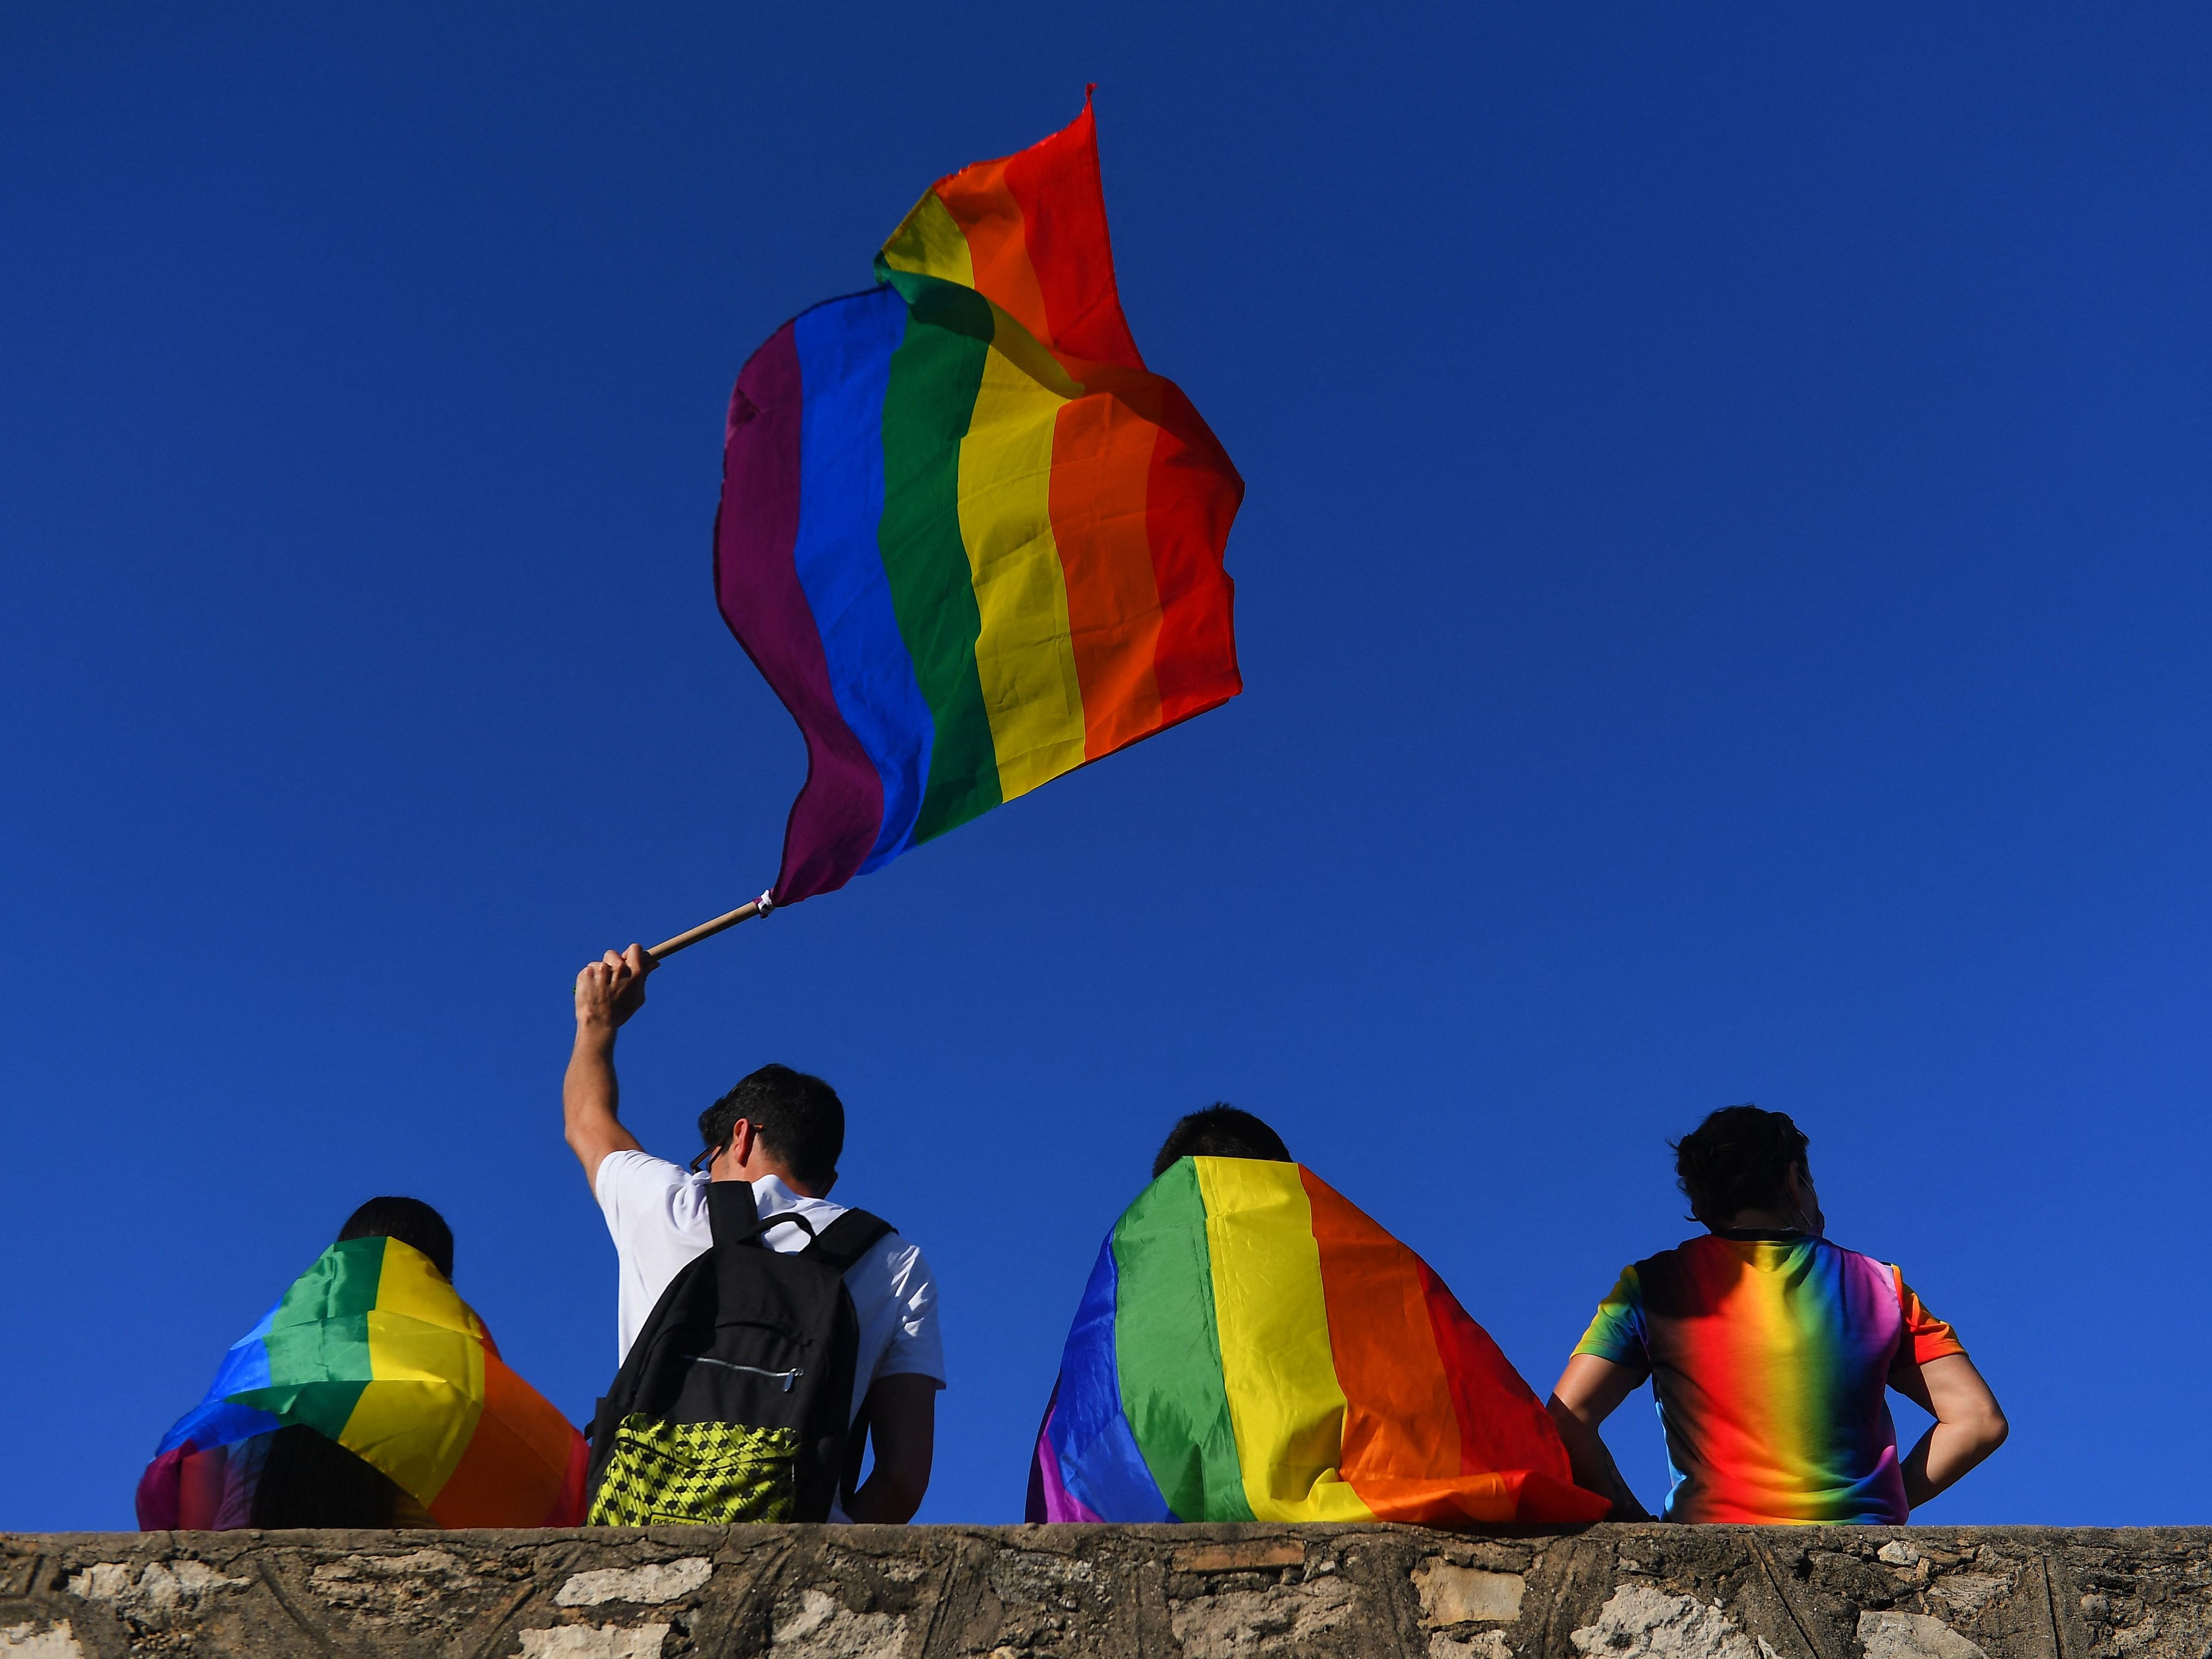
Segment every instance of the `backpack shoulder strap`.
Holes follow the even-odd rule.
[[[833,1267],[842,1276],[884,1237],[896,1231],[890,1223],[869,1212],[854,1208],[844,1212],[819,1232],[803,1254],[809,1259]]]
[[[806,1234],[810,1240],[816,1236],[817,1231],[804,1214],[795,1210],[787,1210],[761,1218],[759,1224],[759,1232],[762,1243],[765,1243],[765,1236],[773,1229],[787,1224],[795,1225]]]
[[[716,1246],[725,1249],[750,1241],[761,1231],[757,1205],[750,1186],[743,1181],[709,1182],[706,1191],[707,1208],[713,1241]]]

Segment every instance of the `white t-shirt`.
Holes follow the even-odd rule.
[[[710,1178],[637,1151],[617,1151],[602,1160],[593,1186],[617,1249],[619,1265],[618,1365],[678,1271],[713,1246],[706,1197]],[[880,1240],[843,1275],[858,1316],[859,1335],[852,1416],[876,1378],[899,1375],[927,1376],[942,1388],[945,1380],[932,1271],[919,1248],[893,1231]],[[795,1210],[818,1232],[847,1211],[847,1206],[798,1194],[772,1175],[751,1183],[757,1211],[764,1218]],[[797,1252],[811,1241],[800,1226],[785,1226],[766,1233],[765,1243],[781,1253]]]

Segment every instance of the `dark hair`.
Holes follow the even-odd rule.
[[[835,1179],[845,1136],[844,1109],[836,1091],[822,1079],[772,1062],[746,1076],[699,1116],[699,1128],[705,1147],[718,1152],[727,1144],[739,1119],[749,1121],[763,1144],[796,1178],[811,1186],[823,1186]]]
[[[337,1235],[337,1242],[374,1237],[392,1237],[413,1247],[428,1258],[443,1277],[452,1280],[454,1251],[453,1236],[448,1224],[434,1208],[420,1200],[401,1196],[376,1196],[355,1210]]]
[[[1693,1132],[1670,1144],[1675,1153],[1679,1188],[1689,1198],[1694,1218],[1709,1226],[1726,1225],[1740,1210],[1778,1208],[1786,1201],[1788,1176],[1793,1168],[1810,1173],[1806,1154],[1809,1140],[1788,1115],[1747,1103],[1723,1108],[1711,1113]]]
[[[1187,1156],[1230,1157],[1288,1163],[1295,1162],[1281,1138],[1259,1117],[1222,1102],[1177,1120],[1153,1161],[1152,1174],[1155,1180],[1179,1159]]]

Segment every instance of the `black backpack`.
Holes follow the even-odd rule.
[[[639,1334],[594,1418],[588,1525],[716,1524],[737,1522],[823,1521],[841,1489],[849,1498],[865,1448],[866,1418],[850,1424],[860,1325],[842,1274],[893,1228],[865,1211],[848,1210],[816,1235],[810,1222],[792,1212],[762,1220],[749,1184],[714,1181],[706,1189],[714,1247],[677,1273]],[[768,1246],[766,1234],[794,1224],[813,1236],[805,1249],[787,1255]]]

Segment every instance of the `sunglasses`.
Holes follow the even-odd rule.
[[[733,1125],[731,1136],[718,1145],[704,1147],[696,1155],[688,1166],[690,1172],[694,1174],[704,1172],[716,1158],[729,1147],[733,1139],[735,1125]],[[739,1123],[749,1120],[740,1119]]]

